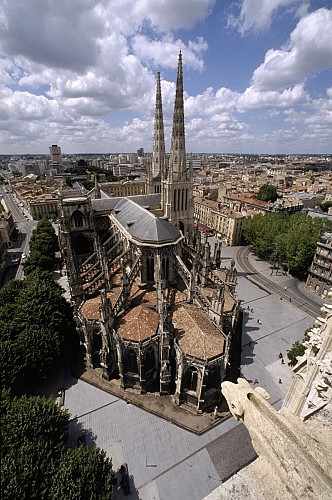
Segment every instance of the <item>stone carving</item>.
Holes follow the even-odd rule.
[[[258,498],[269,499],[273,498],[288,499],[312,499],[329,500],[332,496],[332,461],[331,457],[332,441],[331,434],[315,432],[310,429],[297,417],[284,408],[278,413],[266,400],[269,396],[265,389],[259,387],[254,390],[245,379],[238,379],[238,384],[227,382],[222,382],[222,391],[235,418],[242,421],[249,431],[253,445],[259,457],[259,472],[257,465],[256,469],[259,475],[254,482],[258,490]],[[261,482],[262,476],[266,479]]]

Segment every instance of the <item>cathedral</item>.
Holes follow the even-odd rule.
[[[59,237],[62,255],[65,262],[76,319],[88,365],[109,381],[116,379],[123,389],[159,395],[171,395],[174,403],[197,413],[212,410],[221,400],[221,383],[225,377],[233,335],[239,314],[239,303],[235,295],[237,275],[233,260],[228,267],[221,267],[221,244],[216,243],[212,252],[207,236],[202,235],[195,224],[193,210],[193,174],[191,166],[186,164],[183,92],[182,57],[181,51],[179,57],[170,154],[166,155],[165,148],[160,72],[157,75],[153,154],[147,166],[146,181],[146,194],[126,197],[110,197],[101,190],[96,180],[95,187],[88,195],[62,199]]]

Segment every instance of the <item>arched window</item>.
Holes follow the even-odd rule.
[[[155,352],[153,347],[151,346],[149,347],[148,347],[145,353],[144,360],[144,364],[145,372],[146,372],[155,368]]]
[[[154,258],[152,253],[148,255],[146,259],[147,277],[147,281],[149,282],[154,281]]]
[[[162,258],[162,276],[165,281],[169,280],[169,258],[170,257],[166,256]]]
[[[125,372],[138,373],[138,368],[137,357],[136,352],[132,349],[130,348],[125,351],[124,360],[124,364]]]
[[[209,370],[206,386],[207,391],[208,390],[212,388],[221,390],[220,389],[221,385],[221,375],[220,370],[217,366],[216,368]]]
[[[197,388],[198,378],[198,372],[196,368],[192,366],[190,366],[187,370],[185,374],[185,379],[184,384],[186,389],[191,391],[196,392]]]
[[[99,331],[94,331],[93,334],[93,350],[94,350],[98,351],[102,349],[102,342],[101,335]]]
[[[80,210],[76,210],[72,215],[72,222],[75,227],[82,227],[84,224],[85,226],[86,220],[85,216]]]

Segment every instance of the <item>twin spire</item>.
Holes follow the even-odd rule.
[[[166,173],[166,159],[164,133],[163,116],[160,76],[160,72],[158,69],[157,77],[154,131],[153,158],[152,163],[152,177],[156,178],[159,174],[163,178],[170,177],[175,180],[181,180],[186,170],[185,135],[184,118],[183,85],[182,62],[182,54],[180,50],[178,61],[177,79],[173,118],[173,122],[171,146],[169,166]]]

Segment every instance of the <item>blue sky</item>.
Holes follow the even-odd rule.
[[[177,60],[180,47],[183,53],[184,73],[186,139],[186,152],[257,153],[332,153],[332,16],[331,1],[311,0],[242,0],[233,2],[222,0],[56,0],[0,0],[0,154],[48,153],[49,144],[59,144],[64,154],[84,152],[132,152],[142,147],[151,152],[152,144],[156,71],[161,70],[166,146],[169,151],[174,98]]]

